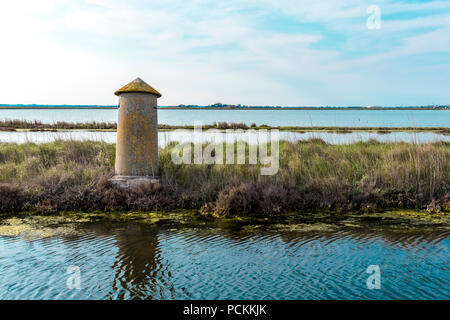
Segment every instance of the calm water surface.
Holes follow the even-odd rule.
[[[87,226],[81,235],[66,237],[61,236],[36,240],[26,240],[16,237],[0,237],[0,299],[450,299],[449,251],[450,243],[449,232],[438,232],[366,231],[359,229],[346,229],[330,232],[290,232],[270,231],[251,232],[216,229],[165,229],[136,224]],[[369,275],[365,272],[369,265],[378,265],[381,269],[381,290],[369,290],[365,284]],[[71,265],[81,268],[81,290],[66,288],[67,270]]]
[[[273,126],[346,126],[407,127],[450,127],[450,110],[163,110],[159,109],[158,114],[158,122],[162,124],[177,125],[193,125],[195,121],[201,121],[205,124],[222,121],[233,122],[243,122],[249,125],[253,123],[260,125],[265,124]],[[16,109],[12,110],[0,109],[0,119],[20,119],[33,121],[38,120],[48,124],[59,121],[74,122],[117,122],[117,109],[66,109],[62,110],[48,109],[31,110],[27,109],[20,110]]]

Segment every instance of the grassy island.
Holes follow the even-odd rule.
[[[59,141],[43,144],[22,144],[0,143],[0,211],[3,216],[24,212],[37,215],[55,215],[70,212],[98,213],[102,215],[117,212],[174,212],[178,210],[186,210],[213,218],[240,218],[250,217],[258,219],[272,218],[284,215],[312,215],[344,213],[359,214],[397,210],[420,210],[426,215],[448,215],[450,204],[450,143],[445,142],[425,144],[363,142],[346,145],[330,145],[318,139],[293,143],[285,141],[280,142],[280,168],[278,174],[271,176],[260,176],[260,165],[176,165],[171,160],[173,144],[159,151],[161,183],[160,187],[144,186],[137,190],[123,190],[108,182],[113,173],[115,154],[115,145],[102,142],[84,141]]]

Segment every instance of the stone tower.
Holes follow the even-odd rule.
[[[159,183],[158,148],[158,143],[157,98],[161,97],[161,94],[141,79],[137,78],[114,93],[119,97],[119,105],[117,129],[116,159],[115,168],[115,175],[113,181],[124,187],[133,187],[142,183]]]

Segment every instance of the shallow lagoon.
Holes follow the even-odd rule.
[[[332,126],[355,127],[450,127],[450,110],[354,110],[350,109],[344,110],[214,110],[168,110],[158,109],[158,120],[159,124],[178,125],[194,125],[194,121],[201,121],[204,125],[222,121],[231,122],[243,122],[250,126],[253,122],[258,125],[281,126]],[[32,121],[37,120],[47,123],[53,123],[58,121],[75,122],[117,122],[117,109],[79,109],[39,109],[35,110],[25,109],[0,109],[0,120],[11,119],[16,119]]]

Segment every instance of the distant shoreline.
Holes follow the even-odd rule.
[[[81,107],[65,106],[32,106],[34,107],[28,106],[12,107],[4,106],[0,106],[0,110],[17,110],[24,109],[22,110],[41,109],[51,109],[55,110],[60,109],[118,109],[118,107],[89,107],[85,107],[79,106]]]
[[[344,110],[342,111],[351,110],[413,110],[450,110],[450,107],[375,107],[371,108],[365,107],[235,107],[231,108],[225,107],[158,107],[158,109],[171,110],[281,110],[285,111],[294,110],[310,110],[314,111],[321,110]]]
[[[164,110],[281,110],[285,111],[292,110],[310,110],[314,111],[319,110],[398,110],[450,110],[450,106],[441,106],[419,107],[213,107],[209,106],[189,107],[165,106],[161,106],[157,109]],[[44,109],[50,109],[54,110],[63,109],[85,110],[92,109],[103,110],[118,109],[118,106],[14,106],[0,105],[0,110],[30,110],[35,109],[39,110]]]

